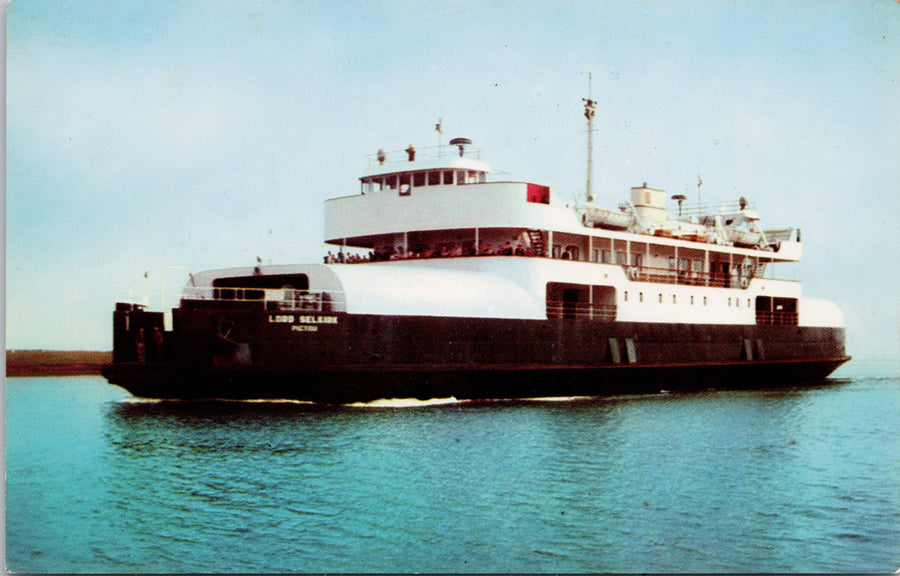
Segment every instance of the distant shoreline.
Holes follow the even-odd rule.
[[[112,362],[112,353],[107,351],[63,351],[41,350],[6,350],[6,377],[98,375],[99,375],[103,366]]]

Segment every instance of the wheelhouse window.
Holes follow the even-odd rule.
[[[411,175],[407,173],[399,175],[399,194],[402,196],[409,195],[411,191],[410,187],[411,181]]]
[[[527,183],[526,188],[526,198],[528,202],[534,203],[549,204],[550,202],[550,188],[547,186],[543,186],[531,183]]]
[[[414,172],[413,175],[413,187],[422,187],[426,185],[426,180],[427,172]]]

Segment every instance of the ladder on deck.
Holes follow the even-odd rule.
[[[543,256],[545,251],[545,235],[543,231],[539,230],[527,230],[526,232],[530,241],[530,246],[536,257],[537,256]]]

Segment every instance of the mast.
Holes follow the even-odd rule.
[[[592,78],[592,74],[589,72],[589,95],[587,99],[582,99],[585,103],[585,114],[588,124],[587,176],[586,183],[586,199],[588,203],[593,203],[592,177],[593,167],[593,150],[592,139],[593,131],[592,124],[595,113],[596,102],[591,99]]]
[[[702,206],[701,188],[703,184],[703,182],[701,177],[698,173],[698,182],[697,186],[698,196],[698,205]]]

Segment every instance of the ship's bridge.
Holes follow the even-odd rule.
[[[360,178],[362,194],[381,192],[393,192],[408,196],[414,188],[482,183],[486,182],[490,167],[480,159],[480,150],[471,146],[471,140],[464,138],[454,138],[450,147],[445,146],[431,147],[418,150],[411,144],[406,150],[387,153],[380,149],[376,154],[369,156],[369,168],[364,176]]]

